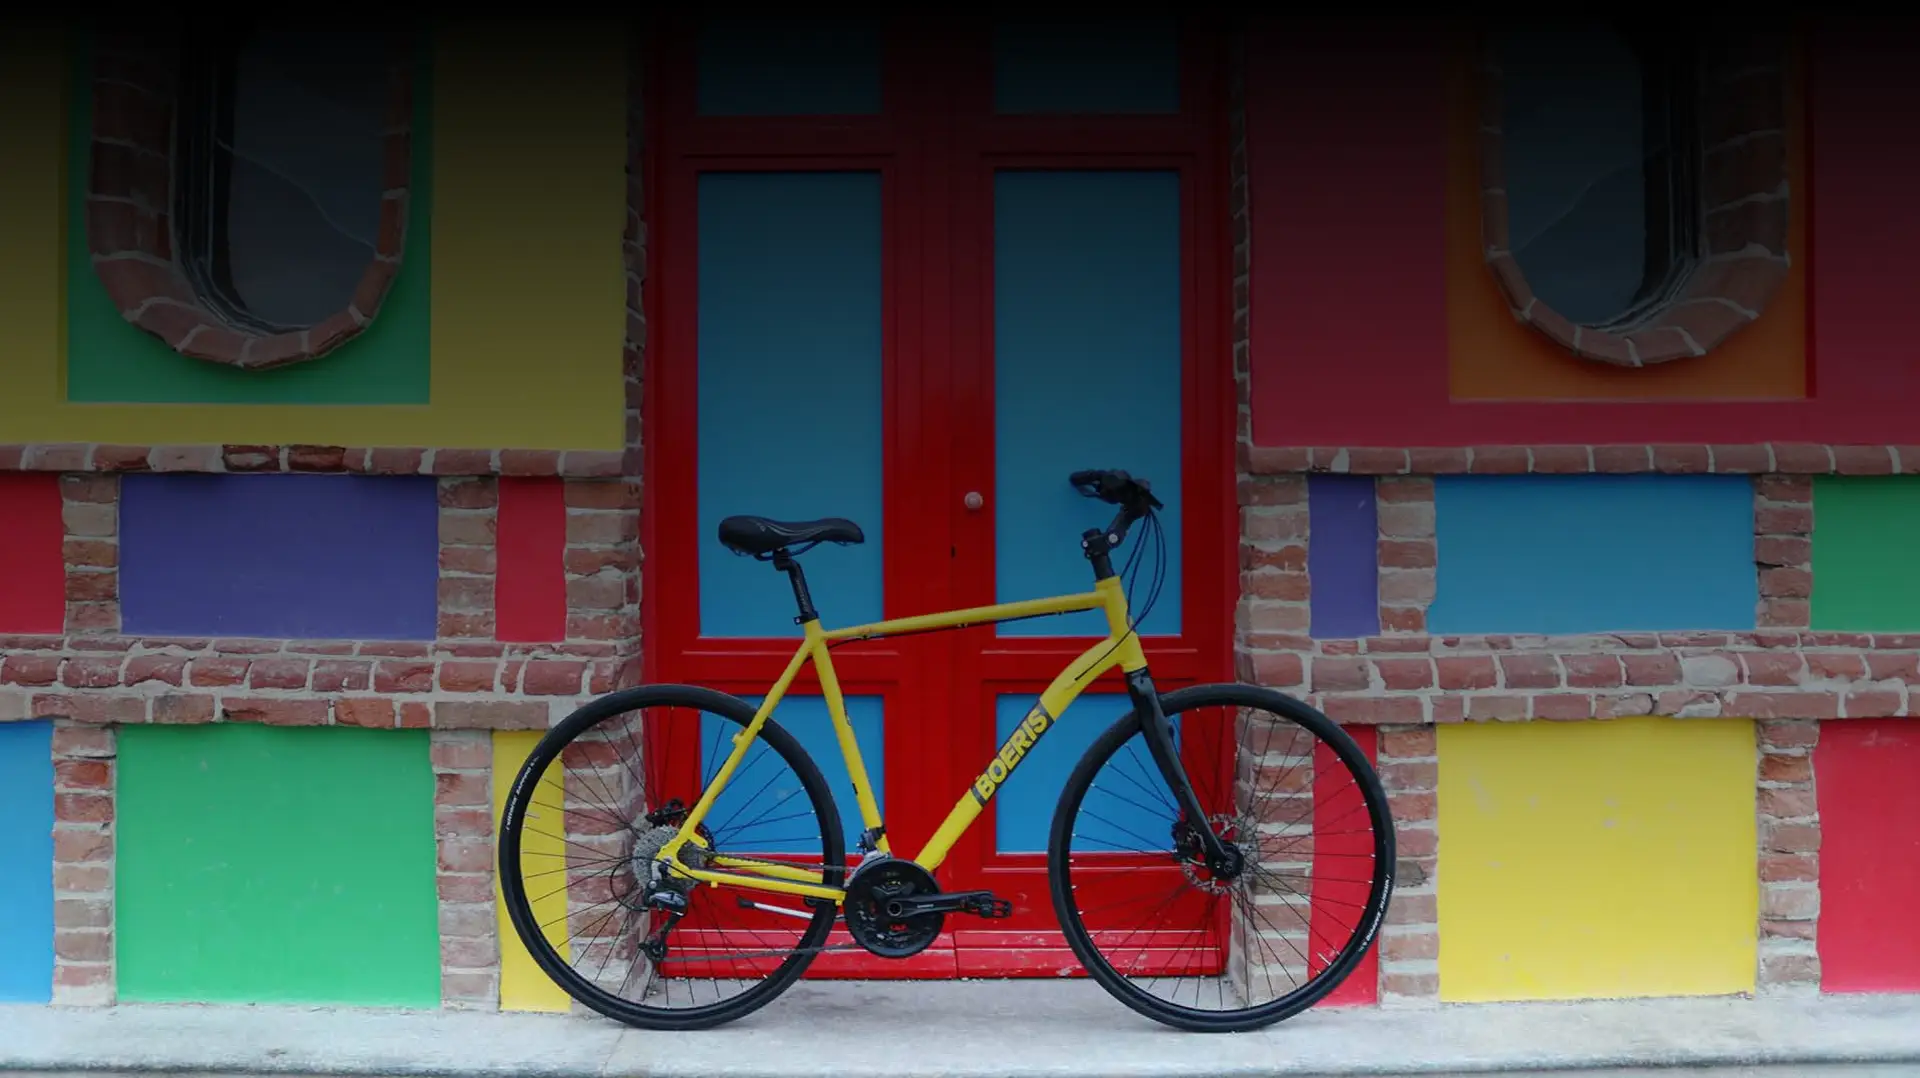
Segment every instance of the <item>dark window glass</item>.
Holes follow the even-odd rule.
[[[1521,29],[1501,33],[1494,52],[1500,68],[1504,165],[1510,246],[1535,295],[1574,323],[1594,326],[1621,325],[1642,317],[1683,283],[1697,256],[1699,211],[1698,65],[1687,39],[1668,30],[1644,32],[1600,22]]]
[[[267,332],[312,326],[347,307],[377,248],[385,174],[384,136],[390,108],[393,41],[379,32],[287,29],[238,23],[197,28],[186,45],[182,72],[175,185],[182,255],[204,299],[233,321]]]

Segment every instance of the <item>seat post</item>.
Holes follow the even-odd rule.
[[[795,620],[797,624],[803,625],[808,622],[818,620],[818,614],[813,605],[803,570],[798,562],[785,547],[775,551],[772,558],[775,568],[789,576],[799,613]]]

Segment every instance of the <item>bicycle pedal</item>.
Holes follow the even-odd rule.
[[[1011,917],[1013,910],[1012,903],[1008,900],[999,898],[987,892],[980,892],[969,896],[963,908],[965,912],[989,919],[1003,919]]]

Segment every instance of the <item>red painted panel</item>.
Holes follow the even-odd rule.
[[[1887,155],[1916,152],[1887,135],[1904,129],[1917,91],[1891,91],[1882,74],[1894,65],[1872,41],[1876,29],[1826,28],[1814,36],[1794,72],[1788,123],[1808,163],[1795,177],[1794,216],[1808,238],[1795,253],[1797,272],[1806,273],[1809,311],[1796,339],[1807,348],[1807,400],[1458,400],[1450,395],[1446,317],[1435,320],[1434,303],[1445,303],[1448,113],[1465,87],[1457,69],[1470,44],[1442,27],[1367,41],[1359,30],[1263,22],[1249,32],[1246,95],[1252,264],[1249,284],[1254,441],[1269,446],[1451,446],[1484,444],[1747,443],[1760,441],[1895,444],[1912,440],[1911,411],[1920,401],[1920,367],[1899,350],[1908,317],[1899,282],[1920,218],[1895,188]],[[1746,334],[1774,332],[1766,320]]]
[[[0,542],[0,632],[58,634],[64,630],[65,606],[64,524],[58,476],[50,473],[21,473],[0,476]]]
[[[496,639],[511,642],[548,642],[566,638],[566,585],[565,574],[566,514],[563,479],[503,477],[499,480],[496,582]]]
[[[1398,415],[1447,396],[1445,237],[1447,110],[1441,87],[1445,55],[1421,29],[1326,25],[1260,18],[1248,28],[1246,76],[1246,137],[1252,260],[1249,335],[1254,348],[1251,384],[1254,441],[1261,445],[1342,444],[1326,440],[1301,442],[1300,423],[1334,427],[1378,409]],[[1331,408],[1302,407],[1308,400],[1331,403]],[[1393,380],[1359,386],[1389,372]]]
[[[1324,743],[1315,745],[1315,774],[1339,776],[1337,782],[1316,782],[1312,904],[1309,931],[1313,949],[1311,971],[1316,974],[1326,966],[1319,958],[1320,949],[1335,949],[1350,939],[1354,920],[1364,907],[1371,887],[1367,872],[1355,870],[1357,865],[1371,865],[1372,831],[1362,826],[1325,826],[1338,821],[1366,819],[1358,788],[1335,755]],[[1378,1000],[1378,942],[1346,978],[1321,1004],[1329,1006],[1377,1004]],[[1370,763],[1377,763],[1377,729],[1370,726],[1347,727]]]
[[[1913,340],[1920,331],[1920,308],[1914,304],[1915,252],[1920,250],[1920,207],[1914,204],[1910,179],[1920,167],[1920,143],[1913,118],[1920,113],[1920,81],[1911,77],[1912,52],[1909,33],[1888,33],[1888,25],[1823,20],[1810,55],[1812,89],[1808,106],[1816,171],[1811,202],[1817,240],[1813,254],[1812,341],[1820,362],[1817,387],[1822,396],[1885,400],[1906,418],[1898,437],[1855,437],[1852,441],[1913,440],[1912,409],[1920,404],[1920,364],[1914,363]]]
[[[1912,916],[1912,897],[1920,888],[1920,782],[1920,722],[1910,718],[1823,723],[1814,757],[1821,827],[1819,948],[1824,992],[1920,992],[1920,920]]]

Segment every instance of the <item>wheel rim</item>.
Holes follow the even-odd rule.
[[[1245,857],[1244,870],[1224,878],[1207,866],[1194,826],[1182,819],[1140,733],[1102,741],[1109,752],[1072,791],[1061,820],[1071,841],[1057,884],[1063,917],[1079,927],[1075,944],[1084,962],[1122,999],[1162,1020],[1200,1027],[1242,1025],[1278,1019],[1320,1000],[1346,977],[1374,939],[1389,888],[1392,842],[1390,817],[1372,769],[1343,736],[1323,739],[1293,717],[1253,705],[1249,694],[1211,692],[1179,707],[1174,716],[1180,752],[1212,829]],[[1169,695],[1169,708],[1185,694]]]

